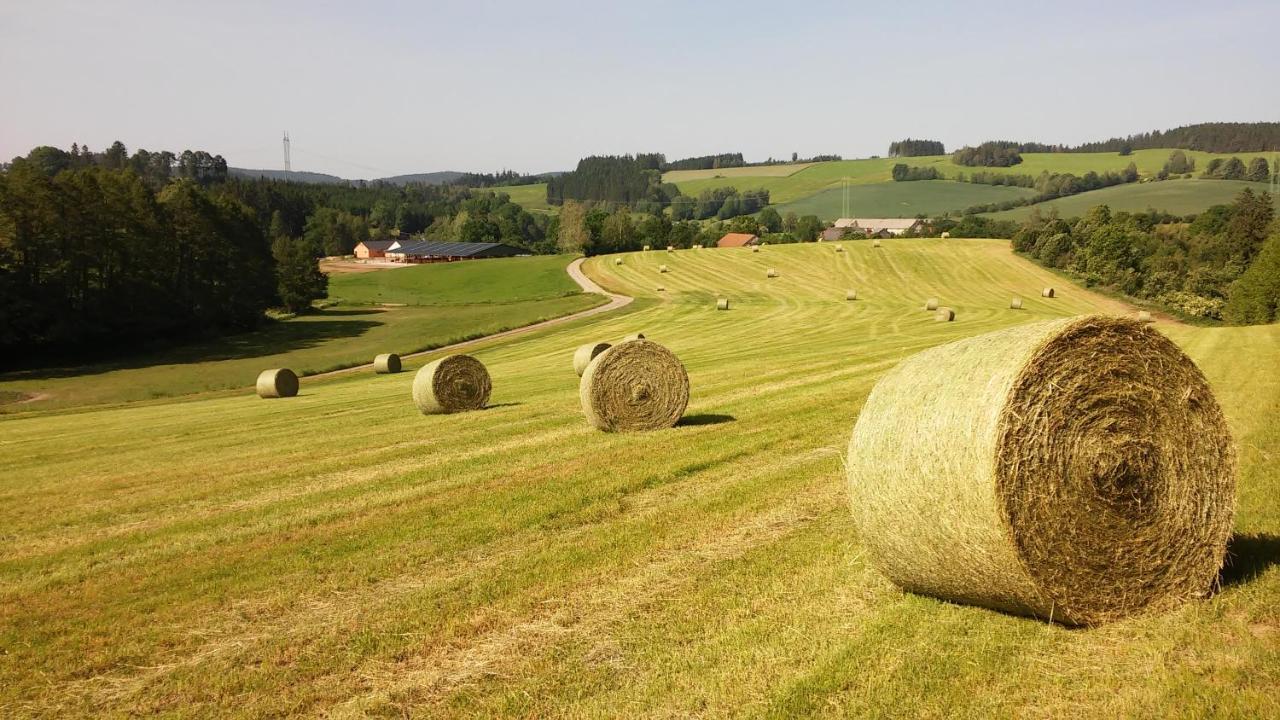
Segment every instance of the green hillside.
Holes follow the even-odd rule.
[[[329,297],[350,305],[373,305],[385,303],[416,305],[453,305],[479,303],[506,303],[558,297],[579,293],[580,289],[565,272],[565,268],[573,258],[567,255],[483,259],[478,261],[429,264],[378,272],[336,274],[330,278]]]
[[[1241,181],[1188,179],[1114,186],[1034,205],[988,214],[991,218],[1019,220],[1025,219],[1038,207],[1043,214],[1055,207],[1060,216],[1066,218],[1083,216],[1089,209],[1104,204],[1117,211],[1140,212],[1153,209],[1180,215],[1198,213],[1214,205],[1230,203],[1245,187],[1257,192],[1268,192],[1269,184]],[[1272,199],[1280,209],[1280,196]]]
[[[1280,326],[1212,329],[1158,324],[1202,365],[1224,408],[1241,452],[1237,556],[1218,593],[1169,612],[1083,631],[901,593],[870,566],[850,518],[842,459],[858,411],[875,381],[901,358],[940,343],[1013,324],[1086,312],[1126,310],[1012,255],[1005,241],[887,240],[879,250],[864,242],[767,247],[762,253],[709,249],[591,259],[587,270],[607,286],[640,296],[630,308],[474,348],[494,379],[491,409],[425,418],[410,403],[411,374],[380,376],[363,373],[306,381],[298,398],[264,402],[249,393],[0,420],[0,548],[0,708],[13,717],[175,715],[232,717],[503,716],[1039,717],[1270,716],[1280,682],[1280,567],[1276,567],[1280,504],[1280,375],[1257,372],[1280,354]],[[569,356],[577,345],[639,330],[675,351],[688,367],[693,395],[684,425],[650,434],[599,434],[583,421]],[[919,307],[929,295],[958,310],[955,323],[938,323]],[[717,293],[735,301],[728,313],[712,309]],[[1026,311],[1006,309],[1014,293],[1026,298]],[[1057,285],[1058,299],[1039,298],[1044,285]],[[843,301],[847,287],[860,289],[858,302]]]
[[[849,215],[853,217],[914,217],[918,215],[935,216],[958,211],[977,204],[992,203],[1034,196],[1036,192],[1025,188],[985,185],[940,180],[934,181],[894,182],[854,185],[848,189]],[[844,188],[833,188],[775,207],[780,214],[795,213],[800,216],[812,214],[825,221],[832,221],[842,216],[845,196]]]

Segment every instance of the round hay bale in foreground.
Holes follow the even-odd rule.
[[[376,355],[373,363],[375,374],[392,374],[401,372],[402,366],[401,360],[399,354],[389,353],[385,353]]]
[[[1047,287],[1042,290],[1042,297],[1049,298],[1055,298],[1055,289],[1051,287]]]
[[[1226,421],[1203,374],[1175,344],[1146,325],[1127,319],[1091,316],[1028,324],[936,347],[906,359],[879,381],[865,403],[852,435],[846,462],[853,510],[860,536],[877,568],[906,591],[1079,625],[1098,624],[1141,612],[1165,609],[1207,593],[1216,581],[1233,523],[1236,458]]]
[[[292,370],[285,368],[263,370],[256,380],[256,392],[260,398],[280,398],[297,396],[299,388],[299,378]]]
[[[725,298],[718,298],[716,304],[717,310],[729,310],[729,300]]]
[[[954,320],[955,314],[953,309],[946,307],[937,308],[935,315],[935,321],[944,322],[949,322]]]
[[[1151,312],[1143,310],[1138,312],[1136,318],[1138,322],[1147,323],[1155,322]]]
[[[933,311],[937,310],[939,306],[939,302],[937,298],[928,298],[925,305],[925,311]]]
[[[667,273],[668,269],[666,265],[664,264],[659,266],[658,272],[661,273]]]
[[[1023,303],[1022,298],[1016,296],[1011,299],[1010,306],[1011,309],[1019,310],[1023,308]]]
[[[689,396],[689,380],[684,366],[671,351],[654,342],[642,340],[616,345],[598,356],[589,365],[580,382],[580,398],[584,414],[592,426],[608,432],[619,432],[653,430],[672,427],[678,422],[687,407]]]
[[[845,297],[847,301],[852,301],[857,299],[857,291],[853,289],[850,289],[846,291]]]
[[[486,368],[481,362],[470,356],[458,354],[445,356],[421,368],[413,381],[412,394],[415,404],[423,414],[439,414],[481,409],[487,404],[491,391],[491,380]]]
[[[610,343],[599,342],[585,344],[578,347],[574,353],[572,362],[573,368],[577,376],[581,377],[590,361],[602,352],[611,347]]]
[[[772,268],[768,268],[766,274],[767,278],[775,278],[779,276],[778,271]]]

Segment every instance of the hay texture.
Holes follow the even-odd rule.
[[[1049,298],[1055,298],[1055,289],[1051,287],[1047,287],[1042,290],[1042,297]]]
[[[673,253],[675,249],[673,245],[668,245],[666,249],[668,253]]]
[[[775,278],[779,276],[778,270],[772,268],[768,268],[766,274],[767,278]]]
[[[854,428],[847,459],[854,517],[872,560],[883,573],[906,591],[1077,625],[1101,623],[1142,612],[1165,609],[1208,592],[1218,575],[1232,527],[1236,460],[1229,428],[1206,380],[1194,363],[1163,335],[1132,319],[1086,316],[1020,326],[929,349],[902,362],[875,385]]]
[[[835,248],[835,252],[839,253],[843,253],[844,251],[843,246],[841,245],[836,245]]]
[[[573,356],[572,365],[577,376],[581,377],[591,360],[604,351],[611,347],[610,343],[599,342],[601,343],[590,343],[582,345],[576,349]]]
[[[260,398],[281,398],[297,396],[299,388],[299,378],[292,370],[286,368],[263,370],[256,380],[256,392]]]
[[[943,231],[940,236],[943,239],[948,239],[951,237],[949,232]]]
[[[591,425],[606,432],[621,432],[654,430],[672,427],[678,422],[687,407],[689,396],[689,380],[684,366],[672,352],[661,345],[647,340],[638,340],[615,345],[590,363],[581,379],[579,394],[584,414]]]
[[[953,309],[946,307],[939,307],[935,314],[935,321],[942,322],[952,322],[955,318],[955,313]]]
[[[729,300],[725,298],[718,298],[716,304],[717,310],[729,310]]]
[[[846,301],[853,301],[857,299],[857,291],[853,289],[847,289],[845,296]]]
[[[1019,310],[1023,308],[1023,302],[1022,298],[1016,296],[1011,299],[1010,305],[1010,309]]]
[[[656,291],[659,292],[665,292],[665,287],[660,285],[656,287]]]
[[[491,391],[491,380],[486,368],[481,362],[470,356],[461,354],[445,356],[421,368],[413,381],[412,394],[415,404],[423,414],[439,414],[481,409],[487,404]]]
[[[760,247],[756,246],[752,246],[752,253],[756,253],[760,252]]]
[[[939,302],[937,298],[928,298],[925,304],[925,311],[933,311],[937,310],[939,306]]]
[[[643,245],[642,250],[646,252],[650,251],[652,246],[648,245]]]
[[[393,374],[401,372],[402,368],[401,360],[399,354],[389,353],[375,355],[373,366],[376,374]]]

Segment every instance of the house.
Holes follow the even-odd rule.
[[[385,257],[386,251],[397,242],[393,240],[367,240],[357,244],[354,250],[355,256],[360,259],[373,259]]]
[[[723,248],[728,247],[744,247],[758,245],[760,241],[757,235],[745,233],[728,233],[718,240],[717,247]]]
[[[909,218],[841,218],[835,221],[834,228],[842,229],[849,228],[862,231],[869,237],[883,237],[898,236],[908,232],[918,232],[924,227],[924,220]]]
[[[845,238],[846,234],[849,230],[849,228],[832,227],[827,229],[822,232],[821,237],[824,241],[830,241],[839,240]]]
[[[397,262],[418,263],[451,262],[461,260],[500,257],[510,257],[529,253],[525,250],[500,243],[474,243],[452,242],[418,241],[395,241],[385,252],[385,258]]]

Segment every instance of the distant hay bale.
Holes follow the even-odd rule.
[[[853,289],[847,289],[845,295],[846,301],[853,301],[857,299],[857,291]]]
[[[941,238],[944,239],[948,239],[951,237],[949,232],[942,232],[941,234]]]
[[[1137,321],[1143,323],[1149,323],[1154,322],[1154,318],[1150,312],[1145,310],[1137,312]]]
[[[752,246],[752,253],[756,253],[760,252],[760,247],[758,246]]]
[[[620,342],[628,342],[638,340],[643,340],[646,336],[641,332],[637,332],[626,335],[622,338]]]
[[[402,366],[400,356],[393,353],[386,353],[376,355],[373,363],[375,374],[392,374],[401,372]]]
[[[299,378],[292,370],[285,368],[271,369],[262,371],[256,380],[256,392],[260,398],[281,398],[297,396],[299,388]]]
[[[596,343],[590,343],[579,346],[574,352],[572,362],[573,368],[576,374],[581,377],[590,361],[602,352],[611,347],[611,343],[600,342]]]
[[[881,242],[878,238],[873,241],[873,248],[880,248],[881,246]]]
[[[704,247],[700,244],[694,244],[692,247],[692,249],[701,249]]]
[[[646,244],[647,245],[643,245],[642,250],[646,252],[651,250],[651,246]]]
[[[623,263],[623,259],[621,258],[615,258],[614,263],[616,265],[622,265]]]
[[[937,310],[939,306],[939,302],[937,298],[928,298],[925,304],[925,311],[933,311]]]
[[[1047,287],[1042,290],[1042,297],[1049,298],[1055,298],[1055,289],[1051,287]]]
[[[1023,302],[1022,298],[1016,296],[1011,299],[1010,306],[1011,309],[1019,310],[1023,308]]]
[[[718,298],[716,304],[717,310],[729,310],[729,300],[725,298]]]
[[[439,414],[481,409],[487,404],[491,391],[491,380],[486,368],[481,362],[469,355],[448,355],[421,368],[415,377],[412,388],[413,402],[423,414]]]
[[[668,271],[668,267],[664,264],[659,266],[658,271],[660,273],[667,273]]]
[[[935,315],[935,321],[944,322],[948,322],[953,321],[955,317],[955,313],[953,309],[946,307],[937,308]]]
[[[672,427],[677,423],[687,407],[689,396],[688,375],[683,365],[671,351],[654,342],[642,340],[616,345],[599,355],[588,366],[581,379],[579,394],[584,415],[593,427],[609,432],[646,431]]]
[[[766,274],[767,278],[775,278],[779,276],[779,274],[777,270],[773,268],[768,268]]]
[[[1189,598],[1205,596],[1216,582],[1233,524],[1236,458],[1226,421],[1203,374],[1176,345],[1149,326],[1127,319],[1090,316],[1027,324],[933,348],[904,360],[877,383],[861,410],[848,449],[847,472],[857,530],[873,564],[900,587],[911,592],[1077,625],[1098,624],[1139,613],[1170,608]]]
[[[673,245],[668,245],[666,249],[668,253],[670,253],[674,252],[674,248],[675,249]]]
[[[661,285],[660,285],[656,287],[656,291],[659,292],[665,292],[665,287]]]
[[[836,245],[835,248],[835,252],[839,253],[843,253],[844,251],[843,246],[841,245]]]

